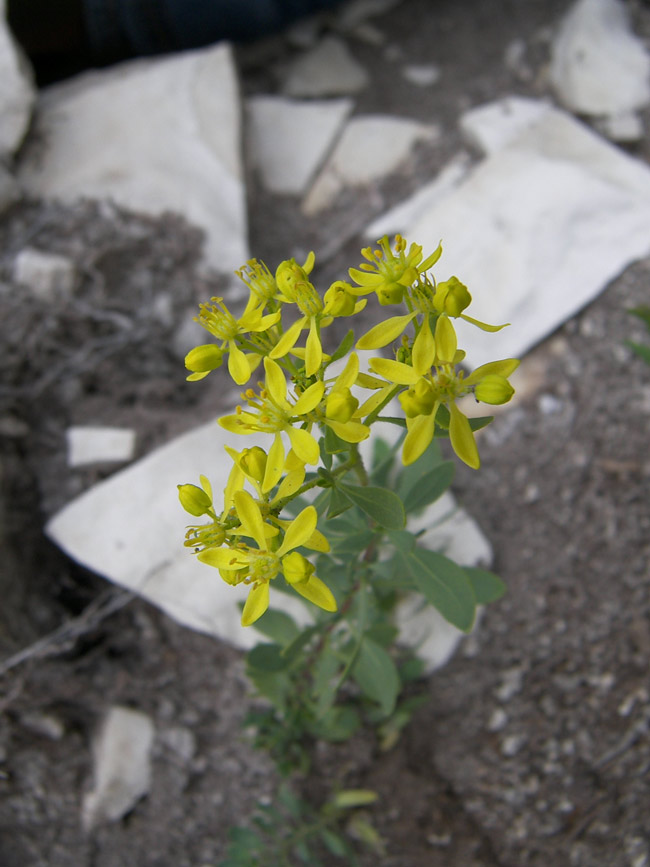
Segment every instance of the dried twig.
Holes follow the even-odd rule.
[[[103,593],[89,605],[83,611],[79,616],[71,619],[47,635],[11,656],[0,663],[0,677],[28,660],[40,659],[66,652],[77,639],[91,631],[105,619],[125,606],[134,598],[135,594],[129,591],[110,589]]]

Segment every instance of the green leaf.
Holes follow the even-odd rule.
[[[361,720],[357,711],[351,707],[345,706],[333,707],[320,721],[312,727],[312,733],[317,737],[334,742],[343,742],[348,740],[357,731],[361,724]]]
[[[339,345],[339,346],[330,357],[330,363],[331,363],[345,356],[351,348],[354,343],[355,337],[354,330],[350,329],[347,333]]]
[[[326,426],[324,436],[326,451],[330,454],[334,454],[349,451],[351,445],[342,439],[328,426]]]
[[[480,417],[470,418],[468,420],[471,430],[475,432],[487,426],[494,420],[494,416],[484,416]],[[438,426],[438,416],[436,419],[435,438],[449,438],[449,431],[447,427],[443,428]]]
[[[274,643],[285,647],[296,638],[299,633],[299,628],[291,616],[282,611],[273,609],[269,609],[254,623],[254,628],[260,632],[266,637],[271,639]]]
[[[397,669],[391,657],[382,647],[371,639],[364,636],[352,668],[352,676],[365,696],[378,703],[384,715],[388,715],[393,711],[401,685]]]
[[[282,671],[288,667],[288,661],[283,655],[283,648],[280,644],[272,643],[263,643],[256,645],[247,655],[246,659],[248,668],[266,672],[278,672]]]
[[[625,343],[634,353],[648,364],[650,364],[650,345],[646,346],[632,341],[626,340]]]
[[[377,801],[379,797],[376,791],[368,789],[345,789],[337,792],[332,799],[331,803],[338,809],[353,809],[362,806],[366,806]]]
[[[413,486],[404,499],[404,505],[407,513],[415,512],[436,501],[449,487],[452,483],[455,471],[455,463],[451,461],[446,461],[422,476],[417,484]]]
[[[365,550],[371,542],[375,535],[371,529],[367,529],[357,532],[352,532],[348,535],[340,537],[338,540],[330,539],[333,548],[337,554],[346,553],[358,554]]]
[[[475,567],[463,567],[470,581],[476,600],[477,604],[484,605],[499,599],[505,594],[507,587],[500,577],[490,571]]]
[[[327,518],[333,518],[339,515],[351,507],[351,501],[336,487],[332,487],[330,490],[330,497],[327,512]]]
[[[333,461],[332,454],[328,452],[326,446],[325,437],[321,436],[318,442],[319,446],[321,462],[327,471],[331,470]]]
[[[337,486],[353,503],[380,526],[388,530],[396,530],[401,529],[405,526],[406,516],[403,503],[397,495],[386,488],[371,486],[355,486],[341,483]]]
[[[348,854],[348,850],[346,844],[338,835],[326,828],[322,828],[320,832],[321,839],[330,853],[337,857],[343,857]]]
[[[629,313],[637,317],[643,321],[650,330],[650,306],[645,305],[641,305],[634,308],[628,308],[628,313]]]
[[[470,581],[464,569],[440,553],[418,548],[404,558],[406,566],[409,570],[419,590],[427,600],[432,605],[451,623],[464,632],[470,632],[475,618],[476,600]]]

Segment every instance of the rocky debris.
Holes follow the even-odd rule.
[[[565,16],[553,41],[550,71],[550,81],[561,103],[574,112],[602,119],[601,129],[613,139],[627,141],[642,138],[643,125],[634,112],[650,103],[650,56],[642,40],[632,32],[626,6],[618,0],[578,0]]]
[[[114,463],[131,461],[134,453],[136,436],[136,430],[104,426],[73,426],[66,431],[67,457],[68,465],[72,468],[107,462]]]
[[[332,147],[353,107],[352,101],[347,99],[319,101],[295,101],[276,96],[259,96],[248,99],[247,106],[249,122],[247,139],[252,165],[259,173],[263,184],[270,192],[282,195],[301,195],[306,192],[310,183]]]
[[[108,711],[93,745],[94,761],[94,788],[85,795],[83,802],[83,825],[88,830],[103,822],[115,822],[131,811],[137,802],[148,793],[151,780],[151,753],[155,732],[153,723],[148,715],[126,707],[114,706]]]
[[[28,288],[34,296],[44,301],[69,298],[72,294],[78,279],[78,273],[74,262],[66,256],[30,247],[26,247],[16,254],[13,265],[13,279],[17,283]]]
[[[245,195],[240,148],[239,89],[229,45],[218,46],[156,59],[135,60],[102,71],[90,72],[44,89],[39,96],[35,118],[35,135],[24,149],[17,175],[30,196],[72,202],[82,198],[107,199],[134,211],[156,216],[168,211],[178,212],[205,232],[205,263],[223,274],[236,269],[248,258]]]
[[[349,96],[358,93],[368,86],[369,82],[368,74],[359,62],[355,60],[343,40],[334,36],[326,36],[314,47],[297,58],[289,67],[282,89],[285,96],[293,98],[317,98]]]
[[[403,67],[401,71],[404,78],[413,85],[420,87],[429,87],[437,83],[441,74],[439,68],[433,64],[408,64]]]
[[[0,163],[9,162],[20,146],[28,129],[35,97],[35,91],[31,69],[22,51],[13,38],[6,21],[6,0],[0,0]],[[3,199],[0,194],[0,206]]]

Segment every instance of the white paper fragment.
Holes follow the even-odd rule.
[[[149,792],[151,773],[151,753],[154,737],[154,726],[147,714],[124,707],[113,706],[108,713],[93,745],[94,761],[94,788],[84,797],[82,815],[84,827],[88,830],[100,823],[117,821],[132,809],[140,798]]]
[[[21,144],[29,126],[35,95],[35,90],[31,68],[26,58],[14,39],[7,24],[6,13],[6,0],[0,0],[0,159],[9,160]]]
[[[547,113],[551,105],[545,101],[516,97],[506,97],[496,102],[485,104],[471,109],[463,113],[459,120],[459,127],[470,144],[478,148],[486,155],[497,153],[527,131],[533,128]]]
[[[596,116],[625,113],[641,108],[650,102],[650,57],[642,41],[631,32],[626,5],[618,0],[579,0],[571,8],[563,20],[552,46],[550,80],[561,102],[568,108],[579,113]]]
[[[431,181],[411,196],[377,219],[367,227],[364,233],[367,238],[376,241],[388,234],[404,233],[411,224],[425,214],[433,206],[440,203],[447,195],[451,194],[468,172],[470,167],[470,161],[468,153],[461,153],[451,160],[449,164]]]
[[[440,133],[437,127],[409,120],[384,116],[368,115],[354,118],[347,124],[332,154],[303,202],[303,210],[305,214],[311,215],[328,206],[346,186],[366,185],[383,177],[398,169],[408,156],[413,146],[420,141],[435,141]]]
[[[68,466],[73,467],[85,466],[90,464],[110,462],[125,462],[132,459],[135,447],[136,432],[131,429],[103,426],[72,426],[66,432]]]
[[[72,201],[82,198],[110,199],[123,207],[153,215],[174,210],[205,231],[205,262],[220,272],[231,272],[249,258],[246,237],[246,215],[240,151],[239,95],[231,48],[225,44],[157,59],[140,59],[100,71],[90,72],[43,90],[37,104],[34,141],[27,146],[19,168],[19,178],[28,192],[37,197]]]
[[[493,103],[469,117],[491,152],[449,195],[401,229],[408,240],[423,245],[425,252],[434,250],[441,238],[444,252],[435,272],[439,280],[455,275],[469,286],[473,299],[470,315],[490,323],[513,323],[498,334],[488,334],[457,319],[460,346],[467,349],[467,362],[472,366],[503,357],[520,356],[591,300],[630,263],[650,254],[650,171],[645,164],[623,153],[564,112],[539,103],[513,111],[513,99]],[[537,120],[519,125],[518,118],[533,118],[538,111]]]
[[[37,248],[25,247],[16,255],[13,265],[13,279],[16,283],[28,287],[34,296],[45,301],[52,301],[70,296],[74,289],[78,276],[74,262],[66,256],[36,249]]]
[[[322,39],[319,44],[296,59],[291,65],[282,89],[286,96],[296,98],[318,98],[354,95],[365,88],[369,82],[368,73],[354,58],[343,40],[332,35]]]
[[[253,164],[260,173],[263,184],[270,191],[277,194],[302,195],[305,191],[330,150],[353,106],[352,100],[345,99],[307,102],[300,102],[273,96],[260,96],[249,99],[247,103],[249,122],[247,139]]]

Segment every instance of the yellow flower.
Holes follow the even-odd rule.
[[[351,289],[356,294],[365,294],[374,291],[381,305],[400,303],[404,296],[405,289],[415,283],[421,274],[425,272],[437,262],[442,252],[440,244],[435,252],[423,261],[422,247],[413,243],[406,253],[406,242],[399,234],[395,238],[395,252],[391,251],[387,235],[378,242],[380,249],[376,251],[369,247],[361,251],[367,262],[360,265],[358,269],[350,269],[349,275],[360,287]]]
[[[190,514],[195,517],[206,515],[212,520],[208,524],[189,526],[187,530],[184,543],[185,547],[192,547],[197,552],[206,548],[222,545],[226,537],[226,533],[221,521],[217,519],[213,504],[212,489],[209,480],[204,476],[200,475],[201,487],[191,484],[178,485],[179,499],[182,506]]]
[[[241,622],[243,626],[251,625],[264,614],[269,604],[269,584],[281,571],[286,579],[301,595],[327,611],[337,611],[336,602],[329,588],[304,564],[309,562],[293,549],[303,546],[316,530],[317,514],[314,506],[307,506],[286,528],[283,541],[277,549],[273,550],[274,535],[264,521],[258,504],[245,490],[235,493],[235,506],[241,525],[239,535],[253,540],[257,547],[241,542],[234,546],[206,550],[197,555],[200,561],[217,568],[228,583],[235,584],[244,583],[252,586],[243,609]]]
[[[338,437],[347,442],[354,443],[360,442],[368,437],[370,433],[370,428],[359,421],[364,408],[359,406],[359,400],[351,394],[351,387],[356,383],[359,372],[359,360],[357,354],[352,351],[344,368],[333,383],[326,398],[324,408],[320,408],[319,421],[330,427]]]
[[[218,423],[230,432],[244,434],[263,432],[275,435],[275,441],[269,453],[269,458],[273,454],[275,468],[284,464],[284,448],[281,437],[282,431],[287,434],[294,452],[303,463],[313,465],[318,463],[320,455],[318,443],[309,431],[312,421],[308,417],[321,401],[325,387],[323,382],[318,381],[305,390],[292,404],[287,399],[287,385],[284,373],[276,362],[269,358],[264,358],[264,364],[266,373],[265,384],[258,397],[252,389],[248,389],[243,395],[249,407],[249,411],[244,410],[239,406],[236,413],[221,418]],[[308,429],[298,428],[293,425],[305,423]]]
[[[277,285],[273,276],[266,265],[262,262],[256,259],[251,259],[241,268],[234,273],[249,287],[250,293],[248,306],[256,307],[260,305],[263,306],[273,299],[277,293]]]
[[[265,332],[279,320],[280,312],[263,315],[263,305],[253,306],[249,304],[241,317],[237,319],[230,313],[221,298],[213,297],[210,303],[202,303],[197,321],[221,342],[220,352],[229,352],[228,366],[229,372],[234,381],[240,385],[245,384],[249,379],[258,359],[255,353],[247,356],[237,345],[237,340],[252,332]],[[186,358],[186,366],[195,371],[188,379],[201,379],[209,373],[213,366],[207,370],[189,366],[193,364],[202,363],[203,356],[192,355],[194,349]]]

